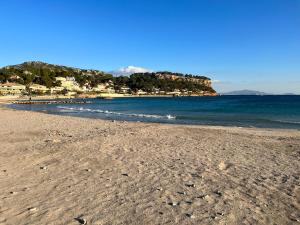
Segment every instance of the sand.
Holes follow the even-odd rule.
[[[11,225],[22,224],[92,224],[96,225],[121,224],[230,224],[268,224],[277,225],[300,224],[300,132],[295,130],[250,129],[246,128],[172,125],[108,121],[51,115],[34,112],[17,111],[3,108],[0,111],[0,224]]]

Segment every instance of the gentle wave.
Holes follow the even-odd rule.
[[[279,120],[270,120],[272,121],[282,123],[295,124],[300,124],[300,121],[293,121]]]
[[[165,116],[160,115],[144,114],[127,113],[123,113],[112,111],[96,109],[92,109],[80,107],[80,108],[69,107],[57,106],[57,108],[61,109],[68,112],[77,112],[75,111],[84,112],[100,113],[109,114],[122,116],[139,117],[148,118],[165,119],[176,119],[176,117],[171,115],[163,115]]]

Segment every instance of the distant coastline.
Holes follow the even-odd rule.
[[[247,90],[240,90],[228,92],[222,93],[219,94],[222,95],[255,95],[259,96],[272,95],[298,95],[294,93],[287,93],[277,94],[269,93],[253,90],[249,90],[245,89]]]

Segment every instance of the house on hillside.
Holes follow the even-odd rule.
[[[5,84],[0,84],[0,94],[3,95],[19,95],[24,93],[26,89],[27,88],[23,85],[15,83],[3,83]]]
[[[132,91],[131,90],[129,87],[125,86],[124,86],[120,88],[119,93],[122,94],[128,94]]]
[[[29,87],[32,92],[37,93],[45,93],[49,91],[50,91],[50,89],[43,85],[35,84],[33,84]]]
[[[50,89],[50,93],[52,94],[56,94],[62,92],[64,89],[64,87],[60,87],[56,86],[55,87],[51,87]]]
[[[81,89],[79,84],[76,81],[74,77],[56,77],[56,81],[60,81],[61,83],[61,87],[63,87],[63,88],[68,90],[69,91],[82,91],[82,89]]]
[[[144,95],[148,94],[148,93],[140,89],[141,90],[139,90],[135,93],[138,95]]]
[[[171,92],[167,92],[168,95],[178,96],[181,95],[181,91],[177,89],[175,89],[175,90]]]
[[[105,82],[107,83],[102,83],[97,85],[96,87],[92,88],[92,91],[96,92],[105,93],[115,93],[115,91],[113,87],[110,82]]]

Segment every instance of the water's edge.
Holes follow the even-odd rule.
[[[36,105],[20,105],[12,104],[7,107],[15,109],[33,111],[45,112],[50,114],[65,115],[81,117],[96,118],[114,120],[136,121],[160,123],[183,124],[208,125],[221,126],[246,127],[269,128],[300,129],[300,97],[276,97],[272,96],[265,98],[255,96],[249,97],[239,96],[231,97],[205,98],[163,98],[155,98],[140,99],[127,98],[109,100],[89,99],[90,104],[74,104],[70,105],[64,104]]]

